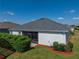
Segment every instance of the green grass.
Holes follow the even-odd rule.
[[[15,53],[7,57],[7,59],[79,59],[79,32],[75,32],[75,35],[71,37],[71,41],[74,43],[74,47],[73,52],[74,54],[70,56],[65,55],[67,56],[64,55],[53,52],[52,52],[44,47],[40,46],[35,48],[36,49],[32,49],[26,52],[20,54],[19,52],[19,54]]]

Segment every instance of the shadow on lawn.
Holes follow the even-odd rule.
[[[9,42],[4,39],[0,39],[0,59],[4,59],[8,56],[15,52],[15,50]]]
[[[14,53],[16,51],[12,51],[7,49],[5,50],[9,51],[9,54],[7,55],[6,56],[0,53],[0,59],[5,59],[10,55]],[[5,49],[4,47],[3,49]]]

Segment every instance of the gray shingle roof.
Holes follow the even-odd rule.
[[[16,28],[15,30],[17,30],[20,29],[18,30],[22,29],[26,31],[29,30],[69,30],[69,26],[64,25],[56,22],[47,18],[40,18],[40,19],[27,23],[24,24]]]

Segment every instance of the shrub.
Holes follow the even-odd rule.
[[[66,51],[72,51],[73,47],[73,44],[70,42],[68,42],[65,48]]]
[[[27,37],[28,38],[21,36],[23,37],[18,37],[18,39],[12,44],[15,50],[18,51],[23,52],[29,49],[30,49],[30,45],[31,41],[26,39],[30,39]]]
[[[61,43],[61,44],[58,45],[58,51],[65,51],[65,45]]]
[[[53,42],[53,46],[55,50],[58,50],[58,44],[59,46],[58,42]]]
[[[12,50],[14,49],[12,47],[9,43],[9,42],[4,39],[0,39],[0,47],[5,48]]]
[[[5,33],[0,33],[0,47],[2,47],[10,49],[10,48],[14,50],[15,49],[17,51],[21,51],[19,52],[25,51],[29,49],[30,49],[30,47],[31,39],[27,36],[14,35],[12,35]]]
[[[74,32],[70,31],[70,34],[72,35],[76,34]]]
[[[54,49],[58,51],[66,51],[71,52],[73,48],[73,44],[70,42],[67,43],[67,45],[60,43],[59,45],[58,42],[54,42],[53,45]]]

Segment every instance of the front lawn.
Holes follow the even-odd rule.
[[[75,36],[74,34],[71,38],[71,40],[74,44],[73,53],[72,55],[65,55],[57,53],[53,52],[55,51],[49,51],[51,50],[44,48],[46,47],[40,46],[39,46],[26,52],[22,53],[15,53],[7,57],[7,59],[79,59],[79,32],[75,32]]]

